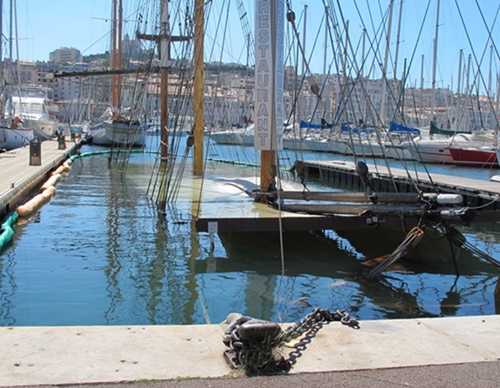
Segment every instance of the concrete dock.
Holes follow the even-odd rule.
[[[252,378],[245,378],[241,372],[232,370],[225,362],[223,352],[227,349],[222,342],[222,335],[226,325],[148,326],[0,327],[0,383],[2,387],[72,385],[90,384],[94,387],[128,383],[135,386],[176,386],[189,387],[222,386],[246,386],[275,387],[332,385],[377,387],[398,386],[469,386],[494,387],[500,384],[500,315],[447,318],[433,318],[398,320],[361,321],[359,331],[334,322],[326,324],[312,336],[284,347],[281,351],[284,357],[292,357],[292,368],[288,375]],[[41,166],[29,166],[29,148],[24,148],[0,155],[0,170],[5,178],[0,180],[1,209],[3,213],[16,208],[12,198],[20,198],[38,185],[63,161],[75,151],[75,144],[70,142],[65,150],[60,150],[56,141],[43,142]]]
[[[202,386],[199,379],[231,378],[231,386],[238,386],[248,379],[239,372],[231,369],[224,360],[223,352],[227,349],[221,341],[226,323],[218,325],[167,326],[12,327],[0,327],[0,347],[2,354],[0,361],[0,386],[104,384],[131,382],[138,386],[147,386],[146,382],[184,380],[183,386]],[[490,372],[475,377],[473,386],[498,386],[500,374],[500,316],[474,316],[470,317],[395,320],[361,321],[358,331],[334,321],[324,325],[312,336],[282,349],[283,357],[293,356],[290,377],[296,376],[303,386],[315,386],[308,383],[308,379],[330,386],[331,373],[357,371],[364,374],[365,386],[390,386],[387,381],[379,381],[375,376],[384,370],[390,371],[394,383],[400,378],[398,385],[407,385],[403,376],[409,373],[407,367],[437,366],[442,371],[432,386],[447,386],[454,382],[469,382],[474,365],[481,370],[486,367]],[[276,382],[271,385],[265,385],[264,381],[281,381],[284,376],[274,377],[263,377],[258,386],[277,386]],[[466,375],[457,375],[457,366],[465,364]],[[429,386],[425,379],[411,386]],[[217,380],[210,382],[209,386],[219,386]]]
[[[51,171],[56,169],[65,160],[74,153],[78,145],[73,142],[66,142],[66,148],[60,149],[57,140],[48,140],[40,143],[40,155],[33,159],[30,153],[30,145],[2,153],[0,153],[0,168],[2,180],[0,178],[0,219],[13,210],[28,198],[34,190],[39,188],[48,177]],[[32,165],[33,161],[39,162],[38,165]]]

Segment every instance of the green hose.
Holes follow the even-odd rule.
[[[13,228],[15,224],[16,224],[19,217],[18,213],[14,211],[10,213],[7,217],[5,222],[1,225],[0,230],[0,251],[6,246],[8,242],[10,242],[14,235],[14,231]]]

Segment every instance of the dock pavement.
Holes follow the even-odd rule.
[[[48,140],[40,143],[40,148],[37,157],[34,157],[30,151],[30,145],[5,152],[0,153],[0,220],[8,213],[13,210],[29,197],[32,191],[40,186],[49,175],[51,171],[55,169],[71,155],[76,151],[78,143],[67,141],[65,148],[60,148],[57,140]]]
[[[281,352],[286,359],[293,356],[292,369],[285,375],[247,378],[239,371],[232,370],[225,362],[223,354],[226,349],[221,339],[226,325],[144,326],[79,326],[57,327],[0,327],[0,387],[36,386],[76,386],[89,384],[93,387],[110,387],[118,384],[136,387],[253,387],[326,386],[381,387],[401,386],[428,387],[464,386],[473,387],[496,387],[500,385],[500,315],[361,321],[358,331],[335,322],[324,325],[312,336],[284,347]],[[30,166],[28,147],[0,155],[0,168],[5,179],[0,179],[0,199],[12,198],[17,189],[28,187],[27,181],[42,178],[76,150],[74,142],[62,151],[56,141],[43,142],[41,166]],[[1,205],[3,211],[8,201]]]
[[[354,329],[335,322],[325,324],[312,335],[283,348],[281,353],[285,358],[292,357],[292,368],[287,375],[248,378],[228,366],[222,355],[226,349],[221,338],[227,324],[171,326],[86,326],[50,327],[0,327],[0,386],[69,386],[90,384],[94,387],[128,383],[135,387],[162,386],[197,387],[240,386],[288,386],[292,384],[299,386],[451,386],[490,387],[499,386],[500,379],[500,315],[481,316],[360,321],[360,329]]]

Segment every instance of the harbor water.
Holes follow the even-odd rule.
[[[212,246],[208,233],[197,233],[186,207],[190,199],[180,196],[177,205],[168,206],[166,215],[159,214],[154,201],[147,194],[156,154],[139,152],[131,154],[127,164],[109,163],[107,154],[83,157],[74,161],[71,171],[58,183],[56,197],[31,218],[20,220],[15,228],[15,238],[0,255],[0,326],[118,325],[171,325],[219,323],[232,311],[275,322],[291,322],[299,320],[314,308],[343,309],[360,320],[371,319],[480,315],[496,314],[493,294],[499,269],[468,253],[458,257],[459,278],[451,259],[423,266],[411,267],[403,271],[387,272],[380,279],[370,280],[364,276],[361,261],[372,258],[370,251],[359,251],[347,240],[333,232],[317,233],[304,232],[285,235],[283,242],[284,256],[280,255],[280,241],[274,235],[252,234],[245,241],[237,242],[216,235]],[[500,228],[495,224],[484,224],[461,229],[470,243],[500,260]],[[255,168],[214,163],[207,165],[207,174],[224,174],[235,177],[255,175]],[[486,180],[499,171],[435,166],[436,173],[454,173]],[[233,151],[229,147],[208,149],[209,156],[225,158]],[[341,159],[346,157],[312,153],[304,158]],[[221,212],[232,194],[220,194]],[[158,136],[151,136],[150,150],[157,150]],[[81,151],[102,150],[94,146],[84,146]],[[290,154],[285,157],[292,160],[296,155]],[[250,162],[254,154],[248,150]]]

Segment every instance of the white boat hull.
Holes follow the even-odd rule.
[[[371,157],[380,157],[384,156],[384,149],[380,144],[367,141],[363,141],[359,142],[360,141],[353,140],[352,142],[346,141],[347,146],[344,154],[351,155]]]
[[[59,123],[57,120],[32,120],[26,119],[28,120],[24,120],[24,125],[28,127],[33,129],[34,135],[42,140],[47,140],[55,137],[56,133],[58,129]]]
[[[409,151],[414,159],[420,162],[424,163],[447,164],[453,164],[454,162],[451,154],[449,150],[450,142],[446,143],[445,142],[427,143],[420,143],[416,142],[413,144],[404,145]]]
[[[227,131],[213,132],[209,134],[209,138],[218,144],[225,145],[244,145],[243,134],[241,131],[232,131],[231,130]]]
[[[410,161],[415,160],[409,148],[399,145],[389,144],[385,144],[385,147],[386,157],[389,158],[397,160],[403,160]]]
[[[29,144],[30,140],[34,140],[33,131],[30,129],[19,128],[21,129],[15,129],[0,127],[0,149],[11,150],[22,147]]]
[[[115,123],[108,121],[102,122],[102,124],[89,129],[89,134],[92,138],[93,144],[105,146],[120,145],[144,146],[146,141],[146,128],[141,125],[131,125],[123,123]]]

